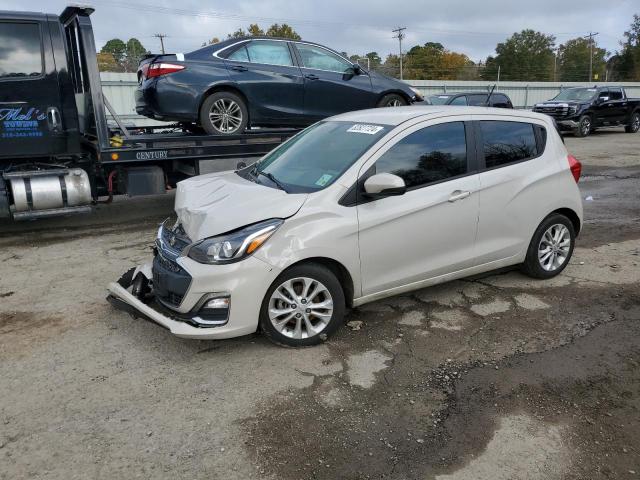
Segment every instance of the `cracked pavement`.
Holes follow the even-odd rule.
[[[353,309],[345,320],[353,322],[320,347],[297,350],[278,348],[259,335],[218,342],[185,340],[170,336],[163,329],[112,309],[104,300],[106,284],[149,255],[157,223],[171,213],[172,196],[116,201],[88,216],[0,226],[0,479],[147,478],[241,479],[258,478],[495,480],[633,478],[640,476],[640,151],[640,136],[604,130],[584,139],[567,138],[568,150],[584,163],[582,190],[586,221],[569,268],[553,281],[534,281],[510,269],[428,288]]]

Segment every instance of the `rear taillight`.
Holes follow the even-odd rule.
[[[145,78],[152,78],[177,72],[185,69],[185,66],[181,65],[166,63],[154,63],[142,67],[142,73]]]
[[[567,158],[568,160],[571,172],[577,184],[578,180],[579,181],[581,173],[582,167],[581,163],[573,156],[569,154]]]

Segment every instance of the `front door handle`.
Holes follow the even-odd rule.
[[[47,110],[47,118],[49,129],[54,132],[61,132],[61,121],[60,114],[58,108],[54,107],[49,107]]]
[[[459,200],[461,200],[470,196],[471,192],[467,191],[456,190],[451,193],[451,194],[448,200],[450,202],[455,202]]]
[[[316,75],[312,74],[309,74],[305,75],[305,78],[309,80],[317,80],[320,78]]]
[[[238,65],[234,65],[229,68],[232,70],[240,72],[244,72],[248,70],[248,68],[244,66]]]

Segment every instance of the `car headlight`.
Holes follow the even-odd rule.
[[[410,89],[414,92],[416,101],[423,101],[424,99],[424,98],[419,90],[413,87],[410,87]]]
[[[229,233],[205,239],[194,244],[189,247],[186,255],[190,258],[200,263],[209,264],[223,264],[232,263],[243,259],[250,255],[263,245],[283,222],[283,219],[272,219],[244,227]]]

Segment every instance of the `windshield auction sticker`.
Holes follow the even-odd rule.
[[[379,132],[385,128],[377,125],[359,124],[355,124],[347,130],[347,132],[356,133],[361,133],[373,135]]]
[[[330,181],[333,176],[329,174],[324,174],[314,183],[317,185],[323,187]]]

